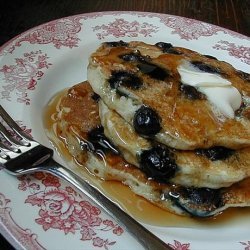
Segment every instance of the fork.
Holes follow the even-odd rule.
[[[10,174],[17,176],[33,173],[39,171],[47,172],[67,181],[83,193],[123,226],[145,249],[156,250],[164,249],[171,250],[171,248],[164,242],[153,234],[120,208],[91,185],[67,168],[61,165],[54,160],[53,159],[53,150],[42,145],[33,139],[22,130],[19,126],[8,114],[0,104],[0,116],[5,123],[0,122],[0,167],[2,167]]]

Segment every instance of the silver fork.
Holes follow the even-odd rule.
[[[16,122],[11,118],[0,104],[0,115],[7,125],[4,126],[0,121],[0,165],[9,173],[16,176],[33,173],[39,171],[48,172],[67,181],[92,200],[121,225],[146,249],[154,250],[169,249],[173,249],[149,231],[102,194],[96,189],[77,175],[67,168],[64,167],[55,161],[53,159],[53,150],[42,145],[23,132]],[[12,135],[16,133],[16,137]],[[12,133],[9,132],[11,128]]]

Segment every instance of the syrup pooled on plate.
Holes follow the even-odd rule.
[[[198,228],[217,227],[223,225],[229,226],[242,220],[250,219],[250,208],[232,208],[228,209],[221,214],[215,217],[205,219],[201,219],[179,216],[166,211],[160,208],[141,197],[133,193],[130,188],[117,181],[105,181],[98,178],[88,171],[84,166],[79,164],[70,154],[65,143],[65,138],[60,138],[57,132],[56,121],[56,115],[59,101],[65,94],[67,90],[65,90],[55,95],[45,108],[43,118],[45,130],[48,137],[58,153],[64,160],[66,165],[74,171],[84,179],[88,179],[99,191],[110,198],[121,207],[135,218],[143,223],[156,226],[169,227],[189,227]]]

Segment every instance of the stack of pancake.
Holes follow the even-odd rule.
[[[140,42],[119,42],[105,42],[90,56],[88,70],[88,81],[72,86],[60,101],[57,117],[58,136],[63,139],[73,157],[97,176],[105,180],[118,180],[129,186],[133,192],[145,198],[156,205],[174,213],[187,216],[208,217],[219,213],[229,207],[242,206],[250,206],[250,74],[234,69],[230,64],[218,60],[211,56],[205,55],[180,47],[174,47],[170,44],[161,42],[151,45]]]

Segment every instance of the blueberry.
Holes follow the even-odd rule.
[[[164,52],[169,49],[174,47],[173,46],[171,43],[159,42],[154,45],[163,50],[163,52]]]
[[[209,65],[199,61],[192,61],[191,63],[200,70],[208,73],[215,73],[219,74],[221,73],[219,68],[217,68],[211,65]]]
[[[154,45],[161,49],[164,53],[174,54],[179,55],[183,53],[181,52],[180,52],[174,49],[172,44],[171,43],[159,42]]]
[[[128,47],[128,43],[125,42],[121,40],[119,41],[109,42],[105,42],[104,44],[109,47]]]
[[[142,170],[147,176],[148,177],[163,183],[167,183],[170,178],[174,176],[177,170],[177,166],[174,159],[171,154],[169,150],[165,147],[161,146],[158,145],[148,150],[144,150],[141,154],[140,157],[140,167]]]
[[[183,53],[173,48],[171,48],[166,51],[165,52],[169,54],[182,55]]]
[[[224,160],[230,157],[235,151],[235,150],[220,146],[217,146],[206,149],[197,149],[196,152],[198,155],[202,155],[207,157],[209,159],[213,161],[220,160]]]
[[[219,60],[215,57],[210,55],[203,55],[206,57],[210,59]]]
[[[147,57],[147,58],[143,56],[139,53],[128,53],[130,54],[125,54],[118,56],[125,61],[132,62],[143,62],[149,59],[149,57]]]
[[[99,126],[95,128],[88,132],[87,137],[87,141],[81,142],[81,146],[82,146],[86,147],[88,151],[97,153],[101,154],[105,156],[105,153],[110,152],[111,152],[114,154],[119,154],[118,150],[115,147],[104,134],[104,128],[101,126]]]
[[[207,217],[211,216],[215,214],[217,209],[223,206],[224,204],[222,197],[222,193],[220,189],[200,188],[191,188],[179,187],[178,190],[173,193],[169,192],[168,195],[176,204],[178,206],[190,214],[196,217]]]
[[[181,84],[180,86],[180,90],[184,95],[187,98],[191,100],[205,99],[206,98],[204,94],[200,92],[194,87],[189,85]]]
[[[146,74],[151,77],[158,80],[164,80],[169,74],[166,70],[152,63],[149,63],[150,57],[145,57],[143,56],[139,53],[128,53],[130,54],[125,54],[118,56],[125,61],[134,62],[138,62],[137,66],[142,73]]]
[[[184,198],[186,198],[190,199],[193,203],[198,204],[213,204],[217,207],[219,206],[220,202],[220,198],[218,190],[209,188],[184,188],[183,190],[183,194]]]
[[[134,89],[138,89],[141,87],[142,83],[141,79],[139,77],[132,73],[124,71],[114,71],[108,81],[110,85],[111,88],[116,89],[120,87],[118,86],[123,86],[128,87]]]
[[[145,62],[146,63],[142,63],[138,64],[138,67],[141,72],[157,80],[161,80],[163,81],[169,74],[166,70],[154,64]]]
[[[148,107],[144,106],[143,106],[137,110],[134,117],[133,124],[135,130],[138,134],[146,136],[152,136],[159,132],[161,129],[160,122],[160,118],[156,112],[152,109]]]
[[[98,94],[94,93],[91,95],[91,97],[92,99],[97,102],[99,101],[100,97]]]

